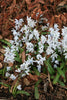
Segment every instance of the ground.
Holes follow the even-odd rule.
[[[14,21],[17,17],[17,19],[24,18],[22,19],[26,20],[26,17],[29,16],[29,17],[31,16],[32,18],[37,20],[40,21],[42,17],[46,19],[42,21],[42,24],[45,25],[46,23],[50,23],[51,28],[56,22],[58,24],[60,29],[64,26],[66,26],[67,24],[67,17],[66,19],[67,15],[67,0],[5,0],[7,1],[3,0],[0,0],[0,39],[13,39],[13,37],[11,31],[11,30],[14,26]],[[51,81],[49,76],[42,73],[41,72],[41,76],[40,76],[42,79],[41,83],[38,85],[39,95],[39,100],[67,100],[67,82],[65,87],[58,85],[60,84],[53,85]],[[26,76],[24,79],[22,79],[24,91],[25,89],[29,94],[30,92],[31,96],[21,95],[17,95],[17,97],[13,98],[12,94],[10,93],[9,92],[8,88],[4,86],[0,85],[0,100],[3,98],[3,99],[10,100],[35,100],[34,91],[34,86],[36,82],[36,79],[31,78],[28,76]],[[3,56],[1,52],[0,50],[0,70],[1,69],[2,69],[3,60]],[[7,79],[6,81],[0,74],[0,80],[4,80],[2,81],[8,83]],[[0,49],[1,51],[2,47],[2,43],[0,43]],[[26,85],[24,81],[28,82],[27,83]],[[36,14],[36,13],[38,13],[37,17]],[[40,26],[41,26],[40,22],[39,25]],[[48,19],[47,21],[45,20]],[[66,76],[67,78],[67,73]],[[41,15],[43,16],[40,16]]]

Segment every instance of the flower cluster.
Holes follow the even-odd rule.
[[[35,21],[29,17],[27,15],[27,25],[22,24],[24,23],[23,19],[18,19],[20,20],[15,19],[15,29],[12,30],[13,36],[14,36],[14,40],[10,40],[11,46],[12,47],[7,47],[5,50],[5,55],[4,53],[5,59],[4,57],[4,62],[8,63],[12,62],[13,63],[17,61],[15,61],[16,55],[16,51],[20,56],[20,49],[18,48],[24,48],[26,55],[25,54],[26,58],[25,60],[24,58],[24,62],[21,62],[20,66],[19,63],[17,68],[15,65],[15,70],[14,70],[16,74],[17,73],[16,77],[13,73],[10,74],[11,69],[10,65],[9,67],[7,67],[6,77],[10,77],[13,81],[14,80],[19,76],[22,77],[26,75],[29,75],[29,72],[32,66],[33,68],[34,64],[40,73],[41,71],[41,69],[44,64],[44,63],[47,59],[48,54],[52,60],[51,62],[53,63],[53,67],[56,68],[57,68],[57,65],[59,65],[59,61],[57,59],[59,54],[62,55],[62,53],[65,57],[66,60],[67,58],[67,27],[64,27],[62,30],[62,32],[60,35],[60,32],[57,24],[54,24],[54,28],[50,28],[48,29],[49,26],[46,26],[48,30],[46,33],[50,32],[50,34],[41,34],[39,30],[38,31],[36,27],[37,21]],[[44,25],[43,27],[42,25],[41,29],[44,33],[45,32]],[[62,34],[62,37],[64,38],[61,39],[61,34]],[[21,89],[20,85],[16,88],[20,87],[20,89]]]

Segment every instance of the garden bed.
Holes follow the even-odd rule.
[[[0,0],[0,100],[37,100],[35,99],[42,100],[67,100],[67,67],[66,69],[67,63],[67,51],[66,46],[64,46],[65,40],[67,43],[66,39],[67,27],[67,1],[65,0],[55,0],[57,1],[51,0],[4,0]],[[55,38],[56,40],[57,37],[57,41],[55,40],[55,45],[51,44],[55,47],[51,47],[50,44],[50,43],[54,37],[52,32],[57,33]],[[56,62],[51,62],[51,56],[55,51],[58,55],[59,56],[55,58]],[[53,49],[49,49],[52,51],[50,53],[46,46],[49,46]],[[26,68],[22,67],[27,64]],[[10,53],[11,53],[11,57],[9,57]],[[15,60],[14,58],[11,58],[15,56]],[[58,50],[54,49],[57,48],[58,48]],[[18,91],[18,90],[22,90],[23,91]],[[21,72],[23,73],[21,76]],[[19,32],[20,34],[20,35],[18,34]],[[42,45],[46,44],[45,45],[45,46]],[[27,66],[30,65],[30,67]],[[28,33],[29,35],[26,34]],[[18,46],[17,48],[15,47]],[[29,34],[28,32],[29,30]],[[50,37],[49,35],[50,33]],[[26,38],[27,36],[27,40]],[[16,49],[16,53],[15,51]],[[7,57],[8,55],[8,59]],[[40,63],[39,61],[40,59]],[[28,64],[27,62],[28,60]],[[58,65],[58,69],[57,67]],[[18,73],[19,71],[19,75]]]

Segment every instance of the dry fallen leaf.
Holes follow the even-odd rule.
[[[50,75],[48,71],[48,80],[51,88],[53,91],[53,87],[50,79]]]
[[[32,0],[25,0],[28,5],[30,5],[31,1]]]
[[[3,38],[0,34],[0,39],[2,39]]]
[[[10,42],[10,40],[6,38],[4,39],[9,42]]]
[[[13,86],[14,87],[16,83],[19,84],[17,83],[18,79],[16,77],[16,80],[14,80],[11,86],[10,92],[11,94],[13,90]]]
[[[13,65],[14,64],[10,62],[9,65],[10,66],[12,67]]]
[[[4,55],[0,55],[0,61],[3,61],[4,57]]]
[[[7,89],[9,88],[3,85],[1,85],[1,89],[4,89],[2,88]]]
[[[2,68],[3,67],[1,62],[0,64],[0,68]]]
[[[24,50],[22,53],[22,62],[24,63],[26,57],[25,52]]]
[[[44,81],[44,91],[46,94],[47,90],[49,83],[48,81]]]
[[[0,49],[0,52],[4,54],[5,53],[4,49]]]
[[[54,0],[50,0],[51,4]]]
[[[62,1],[62,2],[57,5],[59,6],[64,6],[65,5],[67,0],[66,0]]]
[[[43,73],[41,73],[40,78],[44,79],[44,81],[47,77],[47,75]]]
[[[25,77],[23,81],[26,86],[28,86],[30,83],[30,81],[26,78]]]
[[[33,81],[38,81],[38,76],[36,75],[32,75],[30,72],[29,75],[30,79],[35,80]]]

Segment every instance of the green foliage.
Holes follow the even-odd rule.
[[[64,84],[66,81],[65,73],[67,69],[66,68],[66,64],[64,60],[63,62],[64,58],[60,59],[62,58],[59,56],[58,56],[57,60],[61,62],[61,64],[60,62],[56,69],[53,68],[53,64],[51,63],[51,59],[49,57],[45,62],[46,67],[47,65],[47,69],[50,74],[51,79],[53,80],[53,84],[59,83],[60,85],[64,86],[66,84]],[[63,81],[64,81],[64,82],[63,83]]]
[[[12,93],[15,98],[17,94],[24,94],[28,96],[31,95],[29,93],[23,90],[17,90],[18,81],[17,81],[13,88]]]
[[[34,71],[36,75],[40,76],[40,72],[38,71],[36,67],[33,67],[33,71]]]
[[[50,32],[43,32],[40,34],[44,35],[48,34],[46,33],[50,34]]]
[[[25,94],[25,95],[29,96],[31,95],[27,92],[23,90],[17,90],[16,94]]]
[[[35,94],[35,99],[39,99],[39,95],[38,86],[41,81],[41,79],[37,81],[35,85],[35,93],[34,96]]]
[[[12,46],[10,42],[6,41],[7,40],[0,39],[1,42],[9,46],[10,48]]]
[[[47,58],[49,59],[45,61],[45,65],[47,66],[47,69],[52,76],[55,72],[51,64],[50,63],[50,58]]]
[[[53,84],[56,84],[58,81],[60,76],[58,72],[55,78],[54,76]]]
[[[39,96],[38,87],[35,87],[35,99],[39,99]]]
[[[18,52],[16,51],[15,50],[16,58],[15,56],[15,61],[20,62],[18,63],[22,63],[22,61]]]
[[[5,66],[4,68],[0,69],[0,74],[4,77],[6,70]]]
[[[10,91],[10,85],[6,84],[2,82],[0,82],[0,84],[9,88]]]

